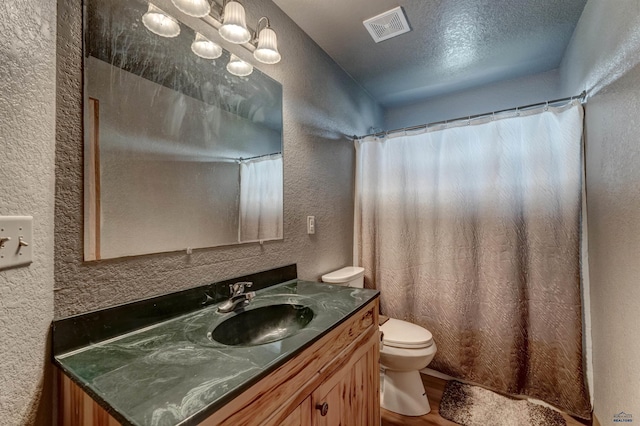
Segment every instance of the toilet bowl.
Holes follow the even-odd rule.
[[[380,350],[380,362],[383,373],[381,379],[381,407],[388,410],[407,416],[420,416],[430,412],[429,404],[419,371],[427,367],[433,358],[437,350],[432,334],[421,326],[390,317],[380,328],[382,335],[382,342]],[[362,288],[364,283],[364,268],[349,266],[322,276],[322,282],[358,288]]]
[[[381,385],[381,406],[386,409],[407,416],[420,416],[430,412],[430,407],[419,371],[427,367],[435,355],[437,347],[430,332],[422,327],[402,320],[391,318],[380,327],[383,337],[380,352],[380,363],[384,373]]]

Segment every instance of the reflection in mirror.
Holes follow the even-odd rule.
[[[141,20],[150,7],[145,0],[86,0],[85,43],[85,261],[283,238],[282,86],[256,69],[249,75],[241,78],[226,71],[231,55],[224,48],[217,59],[206,59],[194,53],[193,42],[207,37],[186,25],[179,13],[174,16],[180,31],[176,37],[162,37],[148,30]]]

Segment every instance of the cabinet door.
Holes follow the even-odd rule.
[[[117,421],[105,410],[87,394],[61,370],[56,368],[58,376],[58,390],[59,394],[58,403],[58,418],[55,424],[59,426],[120,426],[121,424]]]
[[[346,423],[342,422],[343,412],[343,407],[341,403],[341,394],[346,385],[342,380],[328,390],[322,387],[314,393],[313,404],[314,409],[312,426],[330,426],[345,425]]]
[[[311,426],[311,396],[310,396],[302,403],[290,414],[283,420],[279,424],[279,426]]]
[[[369,349],[362,356],[335,373],[316,389],[312,394],[313,426],[349,426],[378,425],[380,420],[379,389],[379,376],[377,335],[369,342]]]

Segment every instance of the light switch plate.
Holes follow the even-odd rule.
[[[307,216],[307,234],[315,234],[315,216]]]
[[[33,217],[29,216],[0,216],[0,241],[3,241],[0,251],[0,270],[20,266],[26,266],[32,263],[33,243],[33,232],[32,227]]]

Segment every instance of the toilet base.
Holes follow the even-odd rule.
[[[430,412],[431,410],[424,386],[421,379],[419,371],[401,372],[397,371],[385,370],[381,395],[381,407],[387,410],[406,416],[421,416]]]

